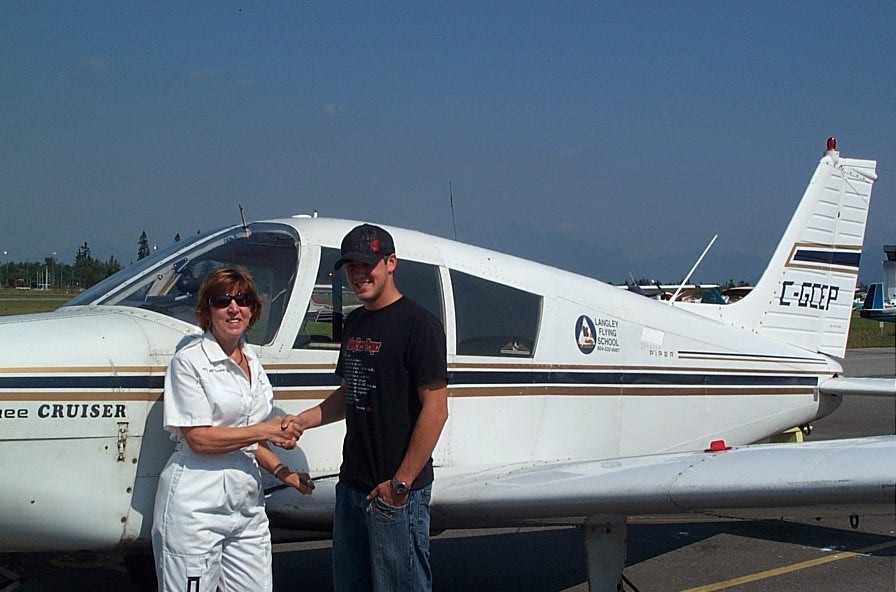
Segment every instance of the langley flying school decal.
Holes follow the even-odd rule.
[[[595,348],[595,327],[589,316],[581,315],[576,322],[575,329],[576,343],[581,352],[585,354],[590,354]]]
[[[603,318],[592,319],[585,315],[578,317],[575,328],[576,343],[582,353],[589,354],[595,350],[613,353],[618,353],[620,349],[618,334],[619,321],[615,319]]]

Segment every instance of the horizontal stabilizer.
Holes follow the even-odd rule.
[[[819,387],[820,393],[825,395],[846,396],[852,395],[896,398],[896,377],[890,378],[868,378],[836,377],[822,383]]]

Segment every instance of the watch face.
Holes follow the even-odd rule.
[[[402,495],[406,495],[409,491],[409,487],[404,482],[396,480],[392,480],[391,483],[393,490],[397,494]]]

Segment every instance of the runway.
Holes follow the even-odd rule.
[[[628,527],[628,553],[625,590],[644,592],[709,592],[720,590],[747,592],[896,591],[896,499],[893,506],[880,515],[871,515],[863,508],[854,508],[854,514],[818,519],[806,511],[807,518],[782,520],[730,520],[688,517],[668,517],[662,520],[631,518]],[[587,590],[583,544],[577,529],[569,527],[449,531],[432,539],[432,556],[435,590],[446,592],[474,591],[507,592],[516,591],[583,592]],[[137,592],[142,590],[126,572],[120,559],[103,553],[5,556],[0,573],[0,591],[40,592]],[[896,434],[896,399],[849,397],[834,414],[815,423],[808,440]],[[330,555],[328,542],[277,545],[274,560],[275,591],[330,590]],[[896,376],[896,349],[853,350],[846,355],[846,374],[853,376]],[[2,579],[13,572],[22,579]]]

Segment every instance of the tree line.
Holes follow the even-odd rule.
[[[122,269],[121,263],[113,256],[104,261],[93,256],[86,240],[78,249],[73,263],[70,264],[57,260],[55,256],[47,257],[42,261],[24,262],[3,261],[0,265],[1,285],[8,288],[47,289],[67,289],[82,290],[90,287]],[[147,234],[144,230],[138,240],[137,261],[151,255]],[[177,234],[174,240],[179,243],[181,235]]]
[[[0,271],[3,275],[3,285],[8,288],[47,289],[85,289],[114,274],[123,267],[113,255],[106,261],[95,258],[91,253],[89,245],[86,241],[78,250],[73,263],[69,264],[58,260],[54,257],[46,257],[43,261],[23,262],[4,262]]]

